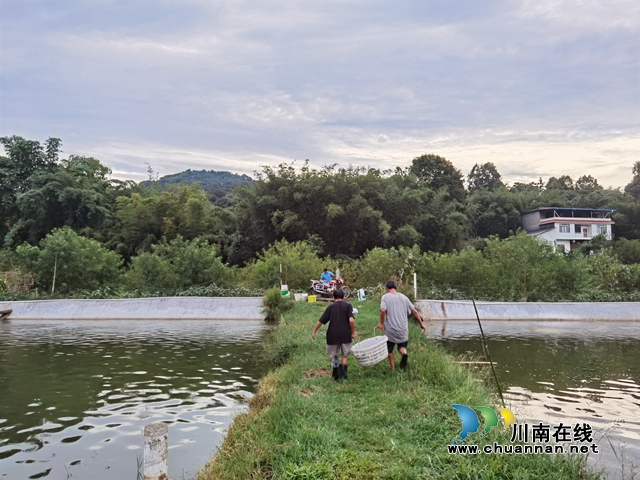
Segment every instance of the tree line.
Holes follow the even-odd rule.
[[[62,159],[60,139],[50,138],[43,143],[15,136],[0,138],[6,154],[0,157],[0,242],[4,249],[1,260],[6,271],[17,271],[33,276],[32,286],[50,287],[57,258],[64,278],[64,268],[97,270],[102,263],[104,276],[69,274],[69,280],[58,284],[70,291],[89,290],[110,284],[129,289],[182,290],[215,284],[220,288],[267,288],[277,274],[265,265],[292,250],[316,270],[330,260],[367,286],[372,252],[414,252],[413,257],[453,258],[485,251],[488,242],[513,240],[521,226],[521,213],[541,206],[615,208],[613,231],[617,242],[600,250],[616,257],[622,265],[636,263],[640,242],[640,161],[632,167],[630,183],[623,189],[603,188],[594,177],[586,174],[575,180],[565,175],[529,183],[505,184],[494,163],[476,164],[466,178],[452,163],[439,155],[427,154],[413,159],[408,165],[390,171],[333,165],[314,170],[306,161],[297,169],[294,163],[262,167],[253,181],[237,185],[223,202],[213,203],[199,184],[161,184],[155,177],[142,183],[112,179],[110,170],[96,158],[74,155]],[[307,277],[313,272],[299,268]]]

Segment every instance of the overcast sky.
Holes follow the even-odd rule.
[[[64,155],[80,154],[98,157],[121,178],[146,179],[146,161],[161,175],[188,169],[215,169],[250,174],[261,165],[309,159],[312,164],[368,165],[383,168],[409,165],[412,158],[425,153],[442,154],[466,174],[475,163],[493,161],[507,182],[530,181],[540,177],[592,174],[605,186],[622,187],[631,180],[631,167],[640,157],[640,3],[636,1],[498,1],[330,1],[66,0],[62,1],[0,0],[0,135],[17,135],[42,141],[51,136],[62,138]]]

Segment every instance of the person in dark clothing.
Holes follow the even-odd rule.
[[[348,356],[351,351],[352,345],[352,340],[357,337],[354,315],[352,306],[348,302],[344,302],[344,293],[342,289],[338,289],[333,292],[334,302],[326,308],[316,325],[312,334],[312,337],[315,341],[317,332],[323,325],[329,323],[326,337],[327,345],[326,351],[330,356],[332,364],[332,376],[334,380],[347,379],[348,365]],[[337,359],[339,354],[341,354],[341,360]]]

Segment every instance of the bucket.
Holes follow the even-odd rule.
[[[309,295],[307,298],[308,303],[316,303],[317,296],[313,295]]]
[[[301,294],[297,293],[295,294],[294,295],[295,301],[303,301],[307,300],[308,296],[308,294],[304,293]]]
[[[281,291],[281,297],[287,299],[291,298],[290,292],[288,291]]]

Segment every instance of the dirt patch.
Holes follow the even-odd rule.
[[[304,397],[308,397],[306,398],[313,396],[314,393],[307,389],[302,389],[304,390],[299,391],[299,395],[303,396]]]
[[[326,377],[331,376],[331,372],[324,368],[315,368],[317,369],[313,369],[305,371],[303,379],[308,379],[316,377]]]

